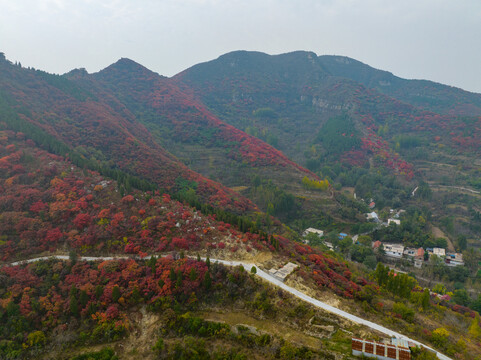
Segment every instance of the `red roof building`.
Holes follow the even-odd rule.
[[[390,359],[401,360],[411,360],[411,352],[409,348],[403,346],[381,343],[373,341],[360,339],[356,338],[352,338],[352,354],[356,356],[365,356],[382,360]]]
[[[372,246],[374,248],[372,249],[376,249],[378,248],[382,245],[381,241],[377,240],[379,241],[375,241]]]

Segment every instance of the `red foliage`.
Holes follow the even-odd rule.
[[[187,240],[183,238],[178,238],[174,237],[172,240],[172,246],[175,248],[188,250],[189,248],[189,246]]]
[[[84,228],[90,223],[91,219],[90,215],[88,214],[80,213],[82,214],[78,214],[73,221],[75,226],[80,230]]]
[[[134,201],[134,197],[131,195],[127,195],[123,197],[121,201],[124,203],[132,203]]]

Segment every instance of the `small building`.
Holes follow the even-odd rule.
[[[392,222],[393,223],[399,226],[401,223],[402,222],[398,219],[389,218],[388,220],[388,224],[389,226]]]
[[[324,241],[324,245],[329,248],[330,251],[334,251],[334,247],[332,243],[330,242]]]
[[[341,240],[348,236],[346,233],[339,233],[338,238]]]
[[[324,234],[325,233],[321,230],[309,227],[304,231],[303,236],[306,236],[311,233],[316,234],[320,237],[322,237]]]
[[[416,259],[419,258],[422,260],[424,260],[424,258],[425,250],[421,247],[417,249],[417,252],[415,256]]]
[[[440,257],[444,257],[446,255],[445,250],[444,248],[440,248],[434,247],[436,248],[428,249],[427,249],[430,255],[435,255]]]
[[[459,266],[464,266],[464,264],[463,255],[460,253],[447,253],[446,255],[445,262],[447,266],[452,266],[450,267]]]
[[[367,220],[373,220],[375,222],[380,222],[380,220],[376,212],[372,211],[374,212],[368,213],[366,215]]]
[[[353,244],[359,244],[358,240],[359,236],[359,234],[357,234],[353,236],[352,239]]]
[[[389,257],[398,258],[398,259],[402,258],[404,250],[404,246],[399,244],[386,244],[382,245],[384,246],[385,255]]]
[[[370,209],[374,209],[375,207],[376,206],[374,201],[372,201],[372,203],[371,201],[369,205],[368,205]]]
[[[305,237],[310,234],[316,234],[320,239],[324,234],[325,233],[321,230],[313,228],[309,227],[311,228],[307,228],[303,233],[304,238],[302,243],[309,244],[309,240]]]
[[[415,248],[405,248],[403,255],[410,258],[414,258],[415,257],[417,253],[417,249]]]
[[[284,282],[285,278],[291,273],[298,268],[298,265],[293,263],[289,262],[281,268],[277,270],[275,269],[271,269],[269,270],[269,274],[278,280]]]
[[[389,360],[393,359],[398,360],[411,360],[411,353],[410,348],[394,344],[389,344],[355,338],[352,338],[352,354],[356,356],[363,356],[385,360]]]
[[[373,241],[372,248],[375,250],[379,248],[380,248],[380,247],[382,244],[382,242],[378,240],[374,242]]]
[[[399,338],[392,338],[389,340],[390,339],[385,339],[385,343],[406,348],[409,348],[416,347],[416,344],[412,342],[405,339]]]

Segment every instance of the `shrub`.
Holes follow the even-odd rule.
[[[402,318],[408,322],[412,322],[414,319],[415,311],[410,308],[403,303],[398,302],[393,305],[393,312],[397,314],[401,315]]]

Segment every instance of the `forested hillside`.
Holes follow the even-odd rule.
[[[46,145],[55,149],[58,155],[74,157],[83,163],[89,162],[90,167],[98,167],[114,173],[117,169],[150,182],[159,188],[174,192],[184,189],[186,183],[195,183],[196,194],[205,202],[236,212],[251,210],[257,208],[250,201],[218,183],[205,178],[189,169],[158,144],[143,125],[136,121],[135,116],[127,110],[125,106],[112,96],[107,94],[95,94],[79,86],[64,77],[48,74],[37,70],[20,68],[3,59],[0,63],[0,91],[4,121],[10,130],[26,132],[30,137],[42,130],[42,140]]]
[[[340,189],[344,189],[366,200],[373,199],[381,209],[385,206],[395,208],[412,206],[412,191],[421,184],[428,184],[430,197],[422,198],[436,224],[453,240],[462,235],[472,239],[472,243],[478,246],[479,210],[479,165],[481,120],[477,106],[480,101],[480,95],[433,83],[396,78],[391,74],[373,69],[354,60],[342,57],[318,56],[311,52],[297,52],[273,56],[255,52],[238,51],[224,55],[215,60],[197,65],[178,74],[173,78],[186,87],[193,88],[196,96],[221,118],[235,126],[270,142],[293,159]],[[434,99],[431,103],[422,102],[427,98]],[[391,85],[385,87],[383,81],[389,81]]]
[[[413,95],[422,83],[394,78],[346,58],[328,58],[302,51],[275,56],[254,52],[234,52],[207,63],[197,65],[169,79],[125,58],[92,75],[79,68],[61,76],[13,64],[0,55],[0,325],[0,358],[89,359],[349,359],[351,336],[381,338],[380,334],[307,304],[255,276],[258,268],[292,289],[411,337],[457,359],[476,359],[481,350],[481,287],[480,122],[476,95],[430,83],[423,89],[430,97],[442,92],[439,103],[427,102]],[[217,265],[210,259],[239,260],[253,269]],[[413,349],[413,358],[431,358],[429,352]],[[376,88],[388,80],[395,84],[391,92]],[[403,249],[420,255],[403,258]],[[446,256],[463,260],[455,267]],[[51,255],[64,257],[47,260],[33,259]],[[14,262],[33,258],[31,263]]]

